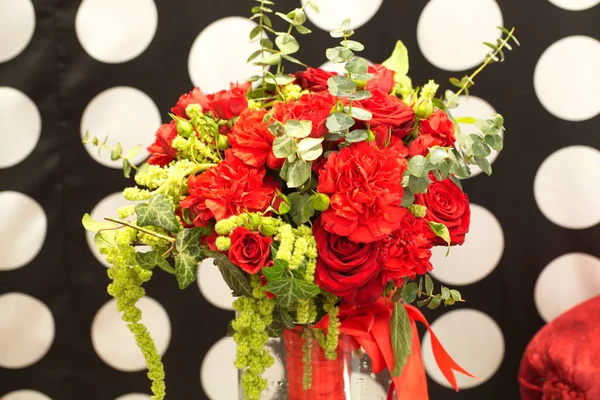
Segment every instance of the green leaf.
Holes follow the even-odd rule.
[[[351,50],[356,51],[361,51],[365,48],[363,44],[359,42],[351,40],[348,40],[347,43],[347,47]],[[345,46],[346,44],[346,42],[344,41],[343,41],[339,43],[343,46]]]
[[[477,120],[476,118],[463,116],[464,117],[456,117],[455,120],[457,123],[470,124],[474,124],[478,121]]]
[[[273,47],[273,43],[270,39],[266,38],[264,38],[260,40],[260,43],[261,47],[269,49],[272,49]]]
[[[291,209],[289,213],[293,220],[296,225],[300,225],[305,223],[309,221],[315,214],[315,210],[311,199],[311,195],[306,193],[293,192],[288,195],[288,199],[290,200],[291,204]]]
[[[196,273],[198,265],[199,260],[194,256],[189,253],[183,252],[175,255],[175,275],[178,285],[178,287],[182,290],[186,288],[196,280]]]
[[[262,272],[265,277],[268,281],[274,279],[281,278],[289,275],[287,272],[288,264],[285,260],[275,259],[274,261],[274,265],[267,267],[262,267]]]
[[[276,65],[280,63],[281,61],[282,55],[278,53],[273,53],[257,61],[256,63],[260,65]]]
[[[343,21],[340,26],[341,29],[346,31],[347,30],[348,30],[350,26],[351,20],[352,19],[348,18]]]
[[[370,91],[366,90],[362,90],[358,91],[353,95],[349,97],[349,100],[351,100],[355,101],[367,99],[372,97],[372,93]]]
[[[482,171],[488,175],[488,176],[492,174],[492,170],[491,166],[489,162],[486,158],[482,157],[475,157],[475,160],[474,158],[476,164]]]
[[[260,34],[261,30],[261,29],[260,25],[257,25],[251,30],[249,36],[250,40],[254,39],[256,37]]]
[[[484,139],[487,144],[493,149],[496,151],[502,151],[503,147],[503,138],[499,135],[486,135]]]
[[[293,24],[293,20],[287,16],[287,15],[280,12],[276,12],[275,14],[285,21],[291,24]]]
[[[354,94],[356,87],[356,83],[352,80],[344,76],[336,75],[328,79],[327,84],[328,82],[329,91],[332,95],[342,97],[348,97]]]
[[[352,78],[357,81],[366,81],[371,80],[374,76],[373,74],[367,73],[365,74],[354,74]]]
[[[330,132],[324,136],[324,139],[328,141],[336,141],[340,140],[344,138],[344,133],[342,132]]]
[[[445,224],[429,221],[429,225],[431,230],[436,236],[441,238],[449,245],[450,245],[451,241],[449,230]]]
[[[459,104],[459,100],[458,96],[454,92],[450,90],[446,90],[445,93],[444,100],[444,104],[448,109],[452,109],[457,107]]]
[[[205,248],[204,252],[208,257],[212,257],[214,259],[214,263],[219,269],[224,280],[232,291],[232,295],[236,297],[243,296],[253,297],[253,291],[247,274],[240,268],[232,263],[226,255],[219,252],[207,250]]]
[[[275,42],[277,46],[281,51],[282,54],[291,54],[296,53],[299,49],[299,45],[296,39],[292,36],[288,34],[283,34],[285,35],[280,35],[276,37]]]
[[[312,121],[308,120],[297,121],[295,120],[290,120],[286,122],[284,129],[287,135],[297,138],[304,138],[310,135],[312,128]]]
[[[327,49],[326,54],[327,59],[333,63],[338,63],[347,62],[355,55],[352,51],[346,48],[341,46],[336,47]]]
[[[322,142],[325,138],[312,138],[308,137],[301,140],[298,144],[298,153],[303,160],[308,161],[312,161],[317,159],[323,153],[323,149]]]
[[[454,77],[450,77],[452,78],[449,78],[449,82],[454,86],[460,88],[462,87],[462,84],[460,80]]]
[[[418,307],[422,307],[427,305],[431,300],[431,297],[427,297],[426,299],[418,301],[417,303]]]
[[[166,230],[174,233],[179,230],[179,225],[175,217],[172,201],[165,195],[161,193],[155,193],[148,199],[147,203],[140,203],[135,206],[135,210],[138,225],[143,226],[153,226],[160,227]]]
[[[309,29],[302,25],[295,25],[295,28],[299,34],[304,35],[312,33],[313,32]]]
[[[345,139],[347,143],[354,143],[363,141],[367,139],[368,137],[368,132],[365,130],[354,130],[350,132],[349,132]]]
[[[446,287],[442,286],[442,292],[441,294],[443,299],[446,300],[450,298],[451,296],[450,289]]]
[[[273,141],[273,151],[274,155],[278,158],[285,158],[295,153],[296,151],[296,143],[292,137],[288,136],[282,136],[276,137]]]
[[[102,230],[119,228],[119,225],[111,222],[97,221],[92,218],[87,212],[82,219],[82,224],[84,228],[88,231],[93,232],[98,232]]]
[[[136,261],[142,269],[152,270],[156,266],[171,274],[175,274],[175,270],[163,256],[158,250],[153,250],[148,252],[136,252]]]
[[[433,310],[437,308],[438,308],[442,301],[442,298],[440,294],[436,294],[431,300],[427,306],[428,308]]]
[[[94,243],[98,249],[105,248],[111,248],[116,246],[115,238],[116,234],[116,230],[105,230],[97,233],[94,237]]]
[[[310,0],[308,4],[315,13],[319,13],[320,11],[318,6],[315,2],[314,0]]]
[[[417,283],[413,282],[408,282],[410,283],[405,284],[402,289],[402,298],[406,303],[410,304],[414,302],[416,300],[417,296]]]
[[[470,134],[466,139],[466,146],[475,157],[486,157],[491,154],[490,148],[483,140],[479,135],[474,134]]]
[[[409,190],[405,190],[404,192],[402,201],[401,206],[403,207],[407,207],[412,204],[414,203],[414,196]]]
[[[277,75],[273,77],[272,76],[268,76],[264,78],[265,81],[270,84],[282,85],[286,85],[293,82],[296,78],[294,76],[286,75]]]
[[[340,38],[344,37],[345,33],[343,29],[337,28],[331,31],[330,32],[330,36],[334,38]]]
[[[125,178],[130,178],[132,168],[132,164],[130,163],[128,159],[124,158],[123,161],[123,173]]]
[[[275,295],[278,304],[286,308],[290,308],[293,304],[299,300],[305,300],[316,296],[320,293],[320,289],[316,284],[288,276],[288,277],[277,278],[267,282],[265,288],[267,290]]]
[[[450,293],[451,297],[456,301],[458,301],[462,300],[462,298],[461,294],[458,290],[452,289],[451,288]]]
[[[364,121],[367,121],[372,119],[372,113],[369,111],[362,108],[357,107],[353,107],[351,111],[348,106],[344,107],[344,112],[348,112],[350,111],[351,115],[353,118]]]
[[[345,69],[349,72],[355,74],[366,74],[368,69],[368,61],[361,57],[353,57],[352,59],[345,64]]]
[[[345,113],[339,112],[335,112],[327,117],[326,122],[326,126],[330,132],[342,132],[352,127],[355,123],[354,119],[349,116]]]
[[[430,275],[426,274],[425,275],[425,286],[426,294],[430,295],[432,294],[434,289],[434,285]]]
[[[412,175],[410,175],[409,179],[408,186],[410,190],[413,194],[425,193],[427,190],[429,183],[429,181],[427,177],[419,177]]]
[[[412,328],[408,314],[403,305],[399,303],[395,303],[390,323],[391,335],[391,340],[394,359],[394,367],[391,373],[392,377],[396,377],[400,376],[409,356],[412,354]]]
[[[142,150],[143,146],[139,145],[138,145],[128,150],[128,151],[125,156],[125,158],[130,159],[134,157]]]
[[[433,165],[437,166],[445,161],[449,157],[448,154],[444,148],[437,146],[433,146],[435,147],[430,148],[429,156],[429,160]]]
[[[402,41],[398,40],[392,53],[390,57],[382,63],[383,66],[394,71],[399,75],[407,75],[409,68],[409,60],[407,48],[405,46]]]
[[[417,177],[421,178],[426,177],[430,169],[430,163],[428,159],[420,155],[416,155],[409,159],[408,166],[408,170],[411,175]]]
[[[119,141],[115,146],[114,148],[111,152],[111,160],[115,161],[121,158],[122,150],[122,145]]]
[[[175,249],[180,253],[186,253],[192,256],[196,257],[200,257],[202,252],[201,245],[202,232],[202,228],[186,228],[177,234],[175,244]]]
[[[288,165],[287,174],[287,184],[289,188],[296,188],[301,186],[310,178],[311,174],[311,164],[303,160],[298,159]]]
[[[299,65],[306,67],[308,66],[301,61],[291,56],[284,54],[281,56],[286,60]]]

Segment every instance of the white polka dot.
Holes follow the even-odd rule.
[[[151,400],[151,398],[149,395],[138,393],[131,393],[133,394],[128,394],[120,396],[114,400]]]
[[[229,400],[238,398],[238,371],[233,364],[236,354],[236,345],[231,337],[225,337],[216,342],[209,350],[203,360],[200,373],[200,377],[203,389],[210,400]],[[270,368],[266,370],[263,376],[268,382],[268,388],[263,392],[262,399],[273,399],[279,389],[278,383],[283,381],[284,371],[283,365],[279,357],[275,356],[275,363]],[[272,355],[274,355],[272,349],[269,349]]]
[[[481,385],[491,378],[496,373],[503,361],[505,350],[505,343],[502,331],[496,322],[486,314],[480,311],[471,309],[461,309],[447,312],[435,321],[432,325],[433,330],[448,353],[459,365],[472,374],[482,379],[480,380],[468,377],[456,372],[457,381],[461,389],[468,389]],[[422,343],[423,361],[428,375],[436,382],[445,387],[451,387],[439,369],[433,355],[430,334],[426,332]]]
[[[463,245],[451,247],[449,255],[446,257],[447,248],[443,246],[437,246],[432,249],[433,255],[431,261],[434,267],[431,274],[436,278],[449,285],[465,285],[474,283],[483,279],[491,273],[497,266],[502,256],[504,248],[504,239],[502,227],[494,215],[484,207],[471,203],[471,221],[470,230]]]
[[[351,384],[351,398],[362,399],[385,399],[387,395],[387,391],[371,376],[365,373],[353,371],[350,376]]]
[[[33,199],[22,193],[10,191],[0,192],[0,228],[0,271],[12,270],[25,266],[35,258],[44,244],[47,230],[47,220],[43,208]]]
[[[0,31],[0,63],[5,62],[19,55],[28,45],[34,33],[36,22],[35,11],[31,0],[3,0],[0,4],[0,25],[2,28]]]
[[[113,217],[117,218],[117,212],[118,208],[129,205],[134,204],[134,203],[124,199],[121,191],[107,196],[96,205],[90,213],[90,216],[97,221],[104,221],[104,217]],[[94,242],[95,232],[86,231],[86,239],[89,247],[95,258],[105,266],[110,268],[110,264],[107,263],[103,255],[100,254]]]
[[[151,98],[140,90],[130,87],[114,87],[100,93],[88,104],[83,113],[80,130],[82,138],[88,130],[90,137],[96,136],[102,140],[108,135],[107,145],[114,146],[117,142],[121,142],[124,152],[139,145],[144,147],[133,160],[136,164],[142,161],[150,154],[144,149],[153,142],[155,134],[161,123],[160,112]],[[88,143],[85,147],[92,158],[101,164],[113,168],[122,169],[122,160],[112,161],[110,157],[110,151],[104,150],[99,158],[97,148]]]
[[[32,365],[41,359],[49,350],[54,339],[55,331],[55,326],[52,314],[46,305],[39,300],[26,294],[13,292],[0,295],[0,338],[0,366],[6,368],[23,368]]]
[[[36,391],[30,390],[20,390],[9,393],[2,397],[2,400],[51,400],[49,397],[42,393]]]
[[[540,315],[545,321],[549,322],[567,310],[593,297],[600,294],[600,259],[585,253],[568,253],[557,258],[547,265],[539,276],[534,289],[534,295],[536,307]]]
[[[552,153],[541,165],[536,174],[534,182],[534,193],[537,204],[544,215],[552,222],[562,227],[573,229],[585,229],[600,223],[600,151],[591,147],[581,146],[569,146]]]
[[[548,0],[553,4],[557,6],[566,10],[577,11],[588,9],[600,4],[600,0]]]
[[[487,119],[498,112],[488,103],[484,100],[478,97],[470,95],[469,97],[463,96],[459,96],[459,106],[451,110],[452,116],[455,117],[472,117],[478,119]],[[461,131],[465,136],[473,133],[478,133],[479,131],[474,124],[469,124],[459,123]],[[477,176],[483,172],[477,165],[469,165],[471,172],[471,177]],[[495,161],[499,154],[496,150],[491,149],[491,153],[487,158],[491,165]],[[502,132],[500,136],[504,137],[504,132]]]
[[[24,160],[33,151],[37,144],[41,133],[41,117],[36,105],[29,97],[18,90],[10,87],[0,87],[0,168],[5,168],[13,166]]]
[[[231,295],[232,291],[225,282],[217,266],[213,264],[213,259],[205,259],[200,263],[197,274],[197,280],[199,288],[203,296],[213,305],[220,308],[228,310],[233,310],[232,304],[235,298]]]
[[[226,17],[213,22],[204,29],[195,40],[191,48],[188,61],[188,69],[191,80],[195,86],[199,86],[203,92],[210,93],[229,88],[230,82],[241,82],[250,77],[260,73],[261,67],[246,62],[249,55],[260,48],[258,42],[251,42],[248,36],[249,32],[257,25],[253,22],[241,17]]]
[[[501,10],[495,0],[430,0],[424,8],[417,25],[417,36],[418,44],[425,58],[436,67],[451,71],[459,71],[474,67],[481,63],[490,49],[481,43],[486,42],[495,43],[501,32],[496,26],[503,26],[503,19]]]
[[[154,0],[83,0],[78,10],[75,23],[77,37],[85,51],[92,57],[99,61],[107,63],[121,63],[129,61],[140,55],[150,44],[156,32],[158,20],[158,14]]]
[[[116,369],[129,372],[142,370],[146,367],[143,355],[137,346],[133,335],[128,329],[125,322],[121,321],[121,316],[116,307],[116,301],[113,299],[104,304],[93,319],[91,336],[95,351],[104,362]],[[153,338],[160,356],[166,352],[171,336],[171,324],[166,311],[157,301],[145,295],[136,305],[142,310],[142,322],[148,329]]]
[[[534,86],[538,99],[548,112],[559,118],[570,121],[583,121],[594,117],[600,113],[600,98],[597,94],[600,90],[600,41],[586,36],[571,36],[559,40],[548,47],[540,57],[534,71]]]
[[[371,0],[367,1],[361,0],[318,0],[316,3],[319,9],[317,13],[309,7],[306,8],[306,14],[310,21],[323,30],[330,31],[340,27],[342,22],[350,17],[351,21],[350,26],[353,30],[363,25],[373,18],[381,6],[384,0]],[[302,0],[303,5],[307,3],[307,0]]]

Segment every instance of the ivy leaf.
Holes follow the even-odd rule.
[[[175,275],[178,285],[178,287],[182,290],[186,288],[196,280],[196,273],[198,265],[199,260],[195,257],[188,253],[183,252],[175,255]]]
[[[326,121],[326,125],[330,132],[341,132],[346,130],[353,126],[355,123],[354,119],[349,116],[345,113],[339,112],[335,112],[327,117]]]
[[[287,184],[289,188],[296,188],[301,186],[310,178],[311,174],[311,163],[300,159],[298,159],[288,164],[287,171]]]
[[[401,294],[402,298],[406,303],[410,304],[414,302],[416,300],[417,296],[417,287],[418,289],[417,283],[413,282],[409,282],[403,286]]]
[[[451,242],[451,239],[448,227],[444,224],[430,221],[428,223],[432,232],[438,237],[442,238],[449,246]]]
[[[434,285],[432,280],[430,276],[427,274],[425,274],[425,286],[426,294],[430,295],[432,294],[434,289]]]
[[[82,219],[82,224],[84,228],[88,231],[93,232],[98,232],[102,230],[113,229],[117,228],[120,226],[111,222],[97,221],[92,218],[87,212]]]
[[[345,139],[347,143],[351,143],[360,142],[365,140],[368,138],[368,134],[366,130],[354,130],[350,132],[349,132]]]
[[[282,54],[292,54],[298,51],[300,47],[298,43],[294,37],[288,34],[284,34],[276,37],[275,42],[277,46],[280,50]]]
[[[202,234],[202,228],[186,228],[177,234],[175,244],[175,249],[180,253],[186,253],[194,257],[199,257],[202,253],[202,249],[200,245]]]
[[[136,261],[142,269],[152,270],[156,265],[160,268],[169,273],[174,274],[175,270],[163,256],[158,250],[154,250],[147,252],[136,252]]]
[[[262,272],[265,277],[268,281],[274,279],[285,277],[287,274],[286,272],[288,265],[286,261],[278,259],[274,259],[274,265],[267,267],[262,267]]]
[[[305,300],[316,296],[320,293],[320,289],[316,284],[288,276],[280,278],[273,279],[266,284],[265,289],[274,294],[279,304],[286,308],[290,308],[293,304],[299,300]]]
[[[173,233],[179,231],[179,224],[178,224],[174,214],[172,201],[165,195],[161,193],[154,193],[146,203],[140,203],[135,206],[135,210],[138,225],[143,226],[154,226],[162,228]]]
[[[297,138],[304,138],[310,135],[312,128],[312,121],[308,120],[304,120],[298,121],[294,120],[290,120],[286,122],[284,129],[287,135]]]
[[[224,280],[232,291],[232,295],[236,297],[243,296],[253,297],[253,291],[249,281],[248,275],[240,268],[232,263],[226,255],[215,251],[205,250],[206,255],[214,259],[214,263],[219,269]]]
[[[399,303],[395,303],[393,312],[391,318],[391,338],[394,361],[394,367],[390,374],[394,377],[400,376],[409,356],[412,354],[412,328],[408,314],[403,305]]]
[[[280,306],[276,306],[273,312],[272,317],[272,322],[270,326],[266,330],[270,337],[275,338],[281,337],[283,333],[284,328],[293,329],[294,325],[293,323],[293,319],[289,313]]]
[[[402,41],[398,40],[392,53],[390,57],[382,63],[383,66],[396,72],[396,74],[403,76],[408,74],[409,69],[409,62],[408,51]]]
[[[295,153],[296,151],[296,143],[292,137],[285,135],[287,136],[282,136],[276,137],[273,141],[273,152],[276,158],[285,158]]]
[[[345,112],[350,113],[353,118],[364,121],[368,121],[368,120],[372,119],[372,113],[369,111],[358,107],[354,107],[350,110],[351,109],[347,106],[343,108]]]

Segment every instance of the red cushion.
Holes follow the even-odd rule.
[[[557,318],[542,328],[530,342],[522,359],[519,374],[519,378],[522,400],[600,400],[600,295],[575,307]]]

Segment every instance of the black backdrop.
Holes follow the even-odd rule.
[[[80,2],[63,0],[33,0],[36,22],[33,37],[21,53],[0,63],[0,86],[19,90],[34,102],[41,116],[41,135],[34,149],[19,162],[0,168],[0,193],[19,192],[37,201],[48,220],[42,247],[28,263],[0,269],[0,385],[0,395],[26,389],[43,393],[55,400],[87,399],[111,400],[128,393],[148,393],[149,386],[143,370],[127,372],[109,366],[95,351],[90,332],[97,312],[108,300],[106,270],[91,252],[80,223],[81,215],[93,209],[101,200],[129,184],[119,171],[102,165],[89,156],[80,142],[82,114],[90,101],[103,90],[124,85],[142,90],[157,105],[162,122],[179,95],[193,86],[188,69],[188,55],[197,36],[209,23],[228,16],[247,16],[250,0],[155,1],[159,24],[151,42],[140,55],[126,62],[101,62],[85,52],[76,34],[75,21]],[[507,119],[506,148],[494,164],[494,174],[490,179],[481,174],[463,183],[473,203],[490,212],[500,224],[503,245],[485,245],[484,237],[472,258],[499,246],[501,258],[473,284],[454,284],[469,302],[462,308],[480,310],[498,323],[500,335],[490,346],[499,348],[498,369],[483,366],[485,382],[457,394],[429,379],[432,400],[518,399],[516,376],[520,357],[528,341],[546,320],[587,297],[600,293],[599,230],[598,200],[600,129],[598,94],[599,84],[600,6],[568,11],[546,0],[500,0],[504,26],[515,26],[523,47],[510,54],[503,65],[490,67],[478,80],[472,93],[490,104]],[[207,398],[199,377],[203,359],[213,344],[223,337],[232,312],[214,306],[193,286],[182,292],[158,273],[147,286],[148,294],[166,310],[170,324],[170,338],[164,358],[167,371],[168,399]],[[426,1],[384,0],[375,15],[357,31],[356,39],[366,44],[365,57],[373,62],[385,59],[399,37],[407,44],[411,58],[411,75],[416,85],[432,77],[441,83],[466,71],[451,72],[437,67],[424,56],[415,32]],[[544,51],[558,40],[576,35],[594,38],[588,64],[587,88],[597,97],[578,91],[563,94],[592,112],[585,116],[558,114],[537,95],[534,70]],[[24,293],[45,303],[54,320],[54,336],[37,359],[15,366],[5,359],[13,342],[28,348],[25,339],[11,338],[20,326],[35,326],[36,313],[25,310],[7,315],[13,293]],[[314,66],[323,64],[325,49],[334,44],[328,33],[307,22],[314,35],[302,38],[299,58]],[[555,286],[545,309],[545,288],[534,295],[536,283],[547,265],[566,253],[573,256],[555,264],[565,277],[565,287]],[[549,161],[544,176],[535,175],[549,155],[568,146],[578,146],[565,153],[564,173],[557,175],[558,184],[548,177],[557,167]],[[3,241],[28,234],[26,221],[0,220]],[[578,79],[577,71],[556,70],[557,92]],[[6,131],[8,123],[0,118],[1,146],[7,146],[21,131]],[[450,332],[440,327],[441,340],[462,355],[461,339],[444,339]],[[476,360],[479,350],[474,343],[471,347],[474,369],[494,361]],[[296,7],[300,1],[279,1],[282,11]],[[469,325],[467,319],[462,330],[455,333],[469,342]],[[436,321],[447,309],[426,312],[430,321]],[[444,39],[448,28],[437,25],[439,41]],[[555,282],[556,272],[549,271],[544,286]],[[456,356],[469,369],[469,358]],[[582,207],[590,219],[581,223]],[[5,244],[2,251],[16,251],[11,244]],[[31,393],[19,399],[39,400]],[[459,0],[456,7],[474,2]],[[553,83],[540,77],[540,85]],[[575,191],[570,198],[563,189]]]

